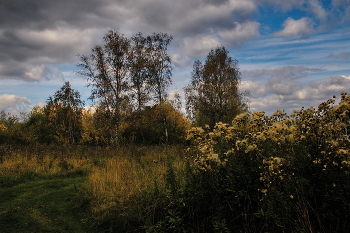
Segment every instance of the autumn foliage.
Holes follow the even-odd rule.
[[[104,37],[106,45],[94,47],[90,56],[80,56],[81,61],[79,73],[86,78],[92,88],[91,99],[95,104],[88,109],[80,99],[80,93],[72,89],[68,81],[51,97],[43,107],[35,106],[29,114],[21,118],[0,112],[0,174],[11,181],[57,176],[84,176],[85,185],[80,194],[82,208],[91,212],[84,221],[91,221],[93,232],[280,232],[350,232],[350,143],[349,139],[350,107],[350,95],[342,92],[338,105],[334,97],[314,108],[295,110],[291,115],[279,110],[269,116],[262,112],[249,112],[243,95],[238,89],[240,78],[237,62],[228,56],[228,51],[223,47],[211,50],[204,65],[195,60],[191,83],[185,89],[186,103],[189,119],[181,112],[181,97],[178,92],[172,100],[167,94],[167,88],[171,83],[171,60],[166,50],[173,37],[161,33],[145,37],[140,33],[129,39],[116,32],[111,31]],[[51,156],[44,154],[51,148],[55,148]],[[14,145],[20,148],[13,150]]]
[[[348,133],[349,121],[350,96],[343,92],[339,104],[335,105],[335,99],[331,99],[319,105],[318,109],[312,108],[295,111],[290,115],[281,111],[277,111],[271,116],[266,116],[264,112],[244,113],[235,117],[231,124],[217,123],[214,129],[197,127],[190,130],[187,138],[192,141],[194,146],[189,149],[193,155],[193,181],[185,194],[188,201],[183,211],[198,211],[205,208],[207,212],[201,216],[202,220],[190,219],[200,226],[206,221],[212,221],[213,225],[205,229],[212,231],[219,228],[224,229],[242,229],[238,232],[257,232],[259,228],[267,232],[349,232],[350,226],[348,221],[350,208],[349,198],[350,186],[349,137]]]

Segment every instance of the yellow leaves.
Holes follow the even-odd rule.
[[[251,144],[253,145],[249,145],[245,151],[245,153],[248,153],[255,150],[256,148],[257,150],[257,145],[255,144]]]
[[[267,194],[267,189],[264,189],[260,190],[260,191],[265,194],[266,192]]]
[[[205,133],[204,129],[201,127],[193,127],[187,131],[187,135],[186,140],[193,140],[193,139],[198,141],[198,140],[200,141],[201,140],[201,136]]]
[[[4,131],[8,129],[7,128],[5,125],[1,124],[0,125],[0,131]]]
[[[348,154],[348,150],[343,149],[339,149],[337,152],[337,155],[347,155]]]
[[[349,142],[347,134],[349,125],[348,121],[350,108],[350,96],[344,96],[338,105],[333,105],[335,100],[330,100],[324,103],[320,104],[319,109],[311,108],[295,111],[290,116],[283,111],[279,110],[275,112],[272,116],[265,116],[265,112],[243,113],[234,118],[231,125],[225,124],[221,122],[217,123],[212,132],[207,126],[203,128],[199,127],[195,127],[188,131],[187,138],[196,144],[197,152],[197,161],[200,167],[206,170],[212,170],[216,167],[225,165],[226,162],[237,156],[245,156],[254,158],[264,159],[263,166],[262,180],[269,182],[274,179],[281,180],[286,178],[286,174],[281,167],[289,163],[290,159],[297,155],[304,156],[311,162],[312,166],[318,166],[326,171],[331,167],[350,166],[350,162],[347,162],[349,154]]]
[[[264,141],[266,140],[265,134],[260,132],[259,131],[256,135],[256,139]]]
[[[265,112],[263,111],[259,112],[254,112],[253,115],[253,119],[258,118],[262,118],[265,114]]]
[[[345,166],[350,166],[350,161],[342,161],[341,164]]]
[[[194,134],[192,132],[188,132],[187,135],[186,140],[192,140],[194,138]]]
[[[244,127],[249,123],[250,119],[250,114],[247,112],[239,114],[235,117],[232,123],[233,127],[238,128],[238,129]]]
[[[272,157],[269,159],[265,159],[264,158],[263,163],[268,165],[268,170],[271,172],[273,172],[277,174],[278,173],[280,173],[280,168],[283,164],[285,161],[285,159],[278,157]]]

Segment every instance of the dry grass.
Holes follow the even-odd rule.
[[[93,212],[101,212],[113,209],[124,209],[131,201],[136,202],[135,197],[142,195],[148,192],[152,193],[156,190],[165,190],[166,181],[167,165],[170,156],[173,160],[172,165],[176,170],[182,170],[184,167],[184,161],[178,153],[182,153],[175,147],[145,147],[143,148],[129,148],[118,152],[118,155],[107,159],[103,165],[93,167],[87,179],[87,189],[92,199]]]
[[[178,146],[147,146],[143,147],[129,146],[114,148],[88,147],[40,147],[34,148],[0,148],[0,184],[4,184],[4,187],[13,187],[18,184],[35,180],[39,181],[49,179],[78,177],[82,178],[84,183],[79,189],[81,208],[90,213],[86,220],[93,224],[99,232],[110,231],[107,229],[119,229],[123,232],[142,226],[148,225],[153,226],[163,217],[162,212],[167,204],[167,175],[170,165],[177,175],[176,182],[183,182],[182,173],[185,167],[185,160],[183,156],[183,148]]]
[[[73,157],[68,156],[64,157],[59,157],[49,152],[43,153],[40,151],[37,153],[27,153],[24,151],[20,151],[16,150],[7,155],[1,157],[2,161],[0,168],[0,176],[6,176],[14,178],[25,178],[44,177],[67,176],[78,173],[81,174],[87,173],[92,167],[93,163],[89,160],[85,158]]]

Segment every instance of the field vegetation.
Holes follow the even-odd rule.
[[[167,94],[166,89],[171,83],[171,61],[166,49],[173,38],[164,33],[145,37],[140,32],[129,39],[118,33],[111,31],[104,37],[106,45],[93,48],[91,56],[80,56],[79,73],[86,78],[92,90],[91,98],[95,105],[88,110],[68,81],[41,107],[37,106],[28,114],[18,117],[4,112],[0,113],[0,232],[258,232],[350,232],[350,153],[349,149],[350,95],[342,92],[340,98],[334,97],[314,108],[295,110],[291,115],[279,110],[269,116],[262,112],[250,112],[243,93],[238,90],[240,75],[236,61],[231,58],[223,46],[210,51],[205,62],[194,61],[191,83],[185,88],[187,117],[181,112],[181,96],[177,92],[172,99]]]
[[[127,145],[116,147],[98,147],[72,145],[60,146],[16,146],[2,145],[0,175],[2,204],[1,209],[0,224],[11,232],[18,230],[25,232],[69,232],[73,231],[118,232],[346,232],[350,229],[348,220],[350,211],[350,169],[348,127],[350,96],[343,93],[339,105],[332,99],[319,105],[318,109],[311,108],[295,111],[290,116],[279,110],[271,116],[265,116],[264,112],[244,113],[235,117],[231,124],[217,123],[213,130],[208,127],[193,127],[187,133],[188,145],[158,146]]]

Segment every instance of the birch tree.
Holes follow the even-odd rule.
[[[90,98],[99,105],[99,108],[107,113],[111,116],[111,125],[110,130],[114,130],[114,138],[110,138],[118,144],[118,128],[121,122],[122,114],[128,104],[128,97],[127,93],[128,87],[128,75],[129,69],[128,55],[130,47],[130,40],[123,36],[124,35],[114,31],[109,31],[104,37],[105,44],[103,47],[99,46],[93,47],[91,56],[80,56],[80,61],[78,73],[86,78],[88,82],[87,86],[92,88],[92,92]]]
[[[155,33],[151,36],[148,36],[147,39],[148,52],[149,60],[148,64],[149,70],[149,84],[152,88],[153,96],[153,100],[160,106],[164,106],[167,96],[166,92],[168,88],[172,83],[172,78],[171,80],[172,72],[172,68],[170,55],[167,53],[167,49],[173,38],[165,33]],[[168,144],[168,132],[167,119],[166,115],[163,110],[162,115],[164,128],[165,138],[165,143]]]

